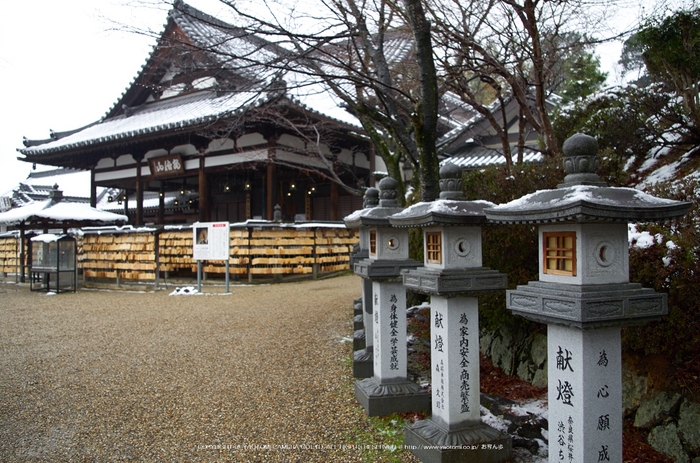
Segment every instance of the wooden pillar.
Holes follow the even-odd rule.
[[[165,194],[164,185],[161,185],[159,196],[158,222],[158,224],[164,224],[165,220],[164,218],[165,214]]]
[[[339,187],[336,182],[332,182],[331,185],[330,199],[331,217],[331,221],[339,221]]]
[[[311,221],[312,219],[312,205],[311,196],[309,191],[305,191],[305,216],[307,221]]]
[[[95,180],[95,168],[94,165],[91,169],[91,176],[90,197],[90,203],[91,207],[95,208],[97,204],[96,202],[97,200],[97,190]]]
[[[20,266],[19,270],[20,276],[20,282],[23,283],[25,282],[25,269],[26,255],[25,248],[26,250],[25,241],[25,222],[21,222],[20,227]]]
[[[246,220],[250,220],[252,217],[251,200],[251,196],[250,192],[246,192]]]
[[[266,189],[265,214],[265,220],[273,220],[273,214],[274,208],[277,198],[276,186],[277,180],[276,164],[272,162],[268,162],[267,167]]]
[[[142,163],[143,157],[136,157],[136,210],[135,225],[138,227],[143,225],[143,194],[142,171]]]
[[[199,159],[199,211],[200,221],[205,222],[210,222],[210,204],[208,190],[207,176],[204,169],[205,165],[205,159],[203,155]]]

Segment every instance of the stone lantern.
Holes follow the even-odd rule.
[[[363,278],[362,283],[362,315],[358,315],[362,320],[363,329],[358,329],[354,336],[354,344],[356,339],[360,339],[364,340],[364,346],[353,350],[353,376],[359,378],[367,378],[373,376],[373,347],[372,294],[372,280]],[[350,261],[350,265],[354,270],[354,264],[364,259],[369,258],[369,226],[359,226],[359,244],[357,252],[353,254]],[[368,188],[365,192],[363,203],[363,210],[377,206],[379,202],[379,190],[375,188]],[[358,224],[351,219],[351,223]],[[352,218],[355,214],[347,217]],[[346,228],[353,228],[351,225]]]
[[[629,282],[628,222],[663,221],[683,216],[690,207],[689,203],[660,199],[634,189],[607,187],[596,175],[598,164],[596,139],[578,133],[563,143],[565,182],[553,190],[543,190],[485,211],[489,220],[501,223],[539,224],[539,280],[507,292],[507,307],[516,314],[548,325],[549,462],[583,462],[622,461],[621,327],[657,320],[667,313],[667,296]]]
[[[501,291],[507,289],[507,275],[482,266],[482,227],[487,221],[483,210],[495,204],[485,201],[467,201],[462,193],[461,169],[453,164],[446,164],[440,170],[440,200],[416,204],[389,218],[394,227],[423,227],[424,255],[424,266],[403,272],[404,287],[431,296],[431,363],[432,417],[407,426],[404,431],[405,445],[424,462],[446,462],[461,461],[484,462],[504,462],[510,459],[512,447],[510,437],[482,423],[480,416],[479,329],[478,293],[489,291]]]
[[[345,223],[348,228],[367,228],[369,257],[356,262],[354,266],[355,273],[372,282],[372,311],[373,323],[372,332],[374,353],[373,358],[373,376],[355,382],[355,396],[369,416],[380,416],[429,409],[430,399],[428,392],[407,379],[406,310],[406,292],[401,279],[400,271],[420,266],[418,262],[408,257],[409,236],[407,230],[395,229],[391,227],[388,217],[403,210],[396,201],[396,181],[389,176],[379,181],[379,206],[372,208],[366,208],[345,217]]]

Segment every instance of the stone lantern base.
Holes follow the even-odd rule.
[[[360,329],[353,332],[353,351],[358,351],[366,348],[366,333],[364,329]]]
[[[418,457],[422,463],[455,463],[459,462],[482,463],[504,463],[510,460],[512,451],[512,446],[510,437],[482,423],[452,431],[448,431],[429,419],[407,425],[404,430],[405,448]]]
[[[667,295],[644,287],[637,283],[626,283],[591,285],[578,285],[536,281],[532,281],[525,285],[519,285],[516,290],[508,290],[506,305],[510,311],[527,319],[541,323],[562,325],[584,329],[590,329],[608,326],[628,326],[658,320],[668,313]]]
[[[358,350],[353,353],[353,376],[357,378],[369,378],[373,376],[374,364],[373,358],[374,356],[372,346],[366,346],[364,349]]]
[[[426,411],[430,410],[431,402],[431,396],[429,392],[411,381],[381,384],[373,377],[355,382],[355,397],[364,409],[368,416],[386,416],[395,413],[402,413]]]

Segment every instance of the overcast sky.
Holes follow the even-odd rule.
[[[17,160],[24,135],[30,139],[44,139],[49,137],[49,130],[60,131],[71,130],[98,120],[108,111],[135,77],[148,56],[155,42],[153,38],[126,31],[114,25],[108,18],[119,24],[130,24],[138,28],[147,28],[160,32],[166,20],[167,6],[158,7],[138,0],[5,0],[0,18],[0,161],[0,196],[27,177],[32,165]],[[215,15],[224,8],[218,0],[188,0],[189,4]],[[618,59],[620,47],[612,47],[601,56],[604,67],[609,70]]]

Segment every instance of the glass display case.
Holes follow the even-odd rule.
[[[76,291],[77,275],[76,255],[77,247],[77,242],[73,237],[66,235],[42,234],[30,239],[32,257],[30,269],[31,274],[30,283],[30,289],[34,291],[57,292]]]

